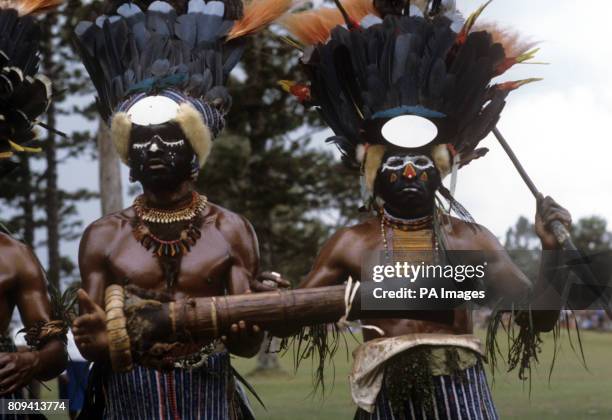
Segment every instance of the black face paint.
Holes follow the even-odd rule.
[[[417,155],[413,153],[403,153],[394,151],[387,153],[383,159],[383,163],[376,178],[374,188],[375,195],[385,200],[385,208],[391,215],[405,219],[422,217],[432,213],[435,202],[435,194],[441,183],[440,174],[431,158],[425,155]]]
[[[192,177],[194,160],[197,160],[194,151],[180,127],[173,122],[158,125],[144,126],[134,126],[131,133],[129,153],[129,161],[131,178],[142,183],[144,187],[152,189],[169,189],[174,188],[180,183]]]

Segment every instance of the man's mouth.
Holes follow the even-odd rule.
[[[153,158],[148,160],[147,165],[149,169],[154,170],[165,169],[168,167],[167,166],[163,160],[159,158]]]
[[[420,186],[416,185],[411,185],[413,186],[409,186],[402,188],[401,192],[404,193],[418,193],[422,192],[422,188]]]

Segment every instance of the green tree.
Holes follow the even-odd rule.
[[[540,248],[540,242],[535,232],[535,227],[533,223],[529,221],[526,217],[520,216],[514,226],[510,227],[507,231],[504,246],[512,259],[521,269],[531,281],[536,282],[538,274],[540,254],[538,251]]]
[[[582,218],[575,223],[573,227],[572,234],[574,242],[578,248],[588,253],[612,250],[612,232],[607,231],[607,221],[601,217],[597,216],[592,216],[588,217]]]
[[[535,280],[538,273],[540,256],[538,251],[541,249],[539,240],[535,232],[535,225],[523,216],[520,216],[515,225],[508,229],[504,246],[515,263],[528,275],[530,279]],[[575,245],[584,253],[588,255],[604,251],[608,251],[612,250],[612,232],[607,231],[607,221],[601,217],[597,216],[591,216],[582,218],[575,222],[572,227],[572,238]]]

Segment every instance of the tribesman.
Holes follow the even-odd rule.
[[[62,309],[51,304],[47,288],[47,281],[40,264],[30,248],[16,239],[0,224],[0,400],[23,398],[22,389],[34,380],[49,380],[57,376],[65,369],[67,358],[65,346],[67,326]],[[47,110],[51,100],[51,83],[43,74],[37,74],[39,62],[40,28],[36,19],[33,15],[57,6],[60,2],[33,1],[10,1],[2,3],[0,11],[0,177],[5,177],[11,172],[18,169],[17,153],[38,152],[35,125],[39,116]],[[29,350],[17,352],[12,337],[7,333],[15,306],[19,309]],[[0,414],[3,419],[12,417]]]
[[[338,285],[350,278],[362,281],[362,264],[373,255],[416,251],[439,255],[452,251],[473,250],[489,252],[487,286],[499,295],[518,300],[545,285],[558,273],[551,259],[543,257],[541,275],[535,285],[519,270],[490,230],[476,224],[441,181],[448,175],[456,177],[457,170],[488,151],[477,146],[496,125],[509,92],[532,80],[492,84],[492,79],[503,74],[513,65],[531,58],[534,52],[513,33],[474,25],[484,6],[464,21],[452,1],[422,2],[347,0],[336,9],[324,8],[291,14],[283,22],[294,38],[289,40],[303,51],[302,63],[310,83],[280,82],[306,105],[314,105],[336,135],[327,140],[340,148],[344,162],[360,172],[367,209],[376,214],[361,223],[336,232],[323,247],[301,288]],[[358,406],[357,419],[498,418],[483,368],[483,349],[473,330],[470,312],[466,308],[432,311],[429,319],[361,319],[371,327],[363,331],[365,343],[354,352],[354,365],[350,379],[352,398]],[[521,332],[513,363],[524,371],[537,350],[537,333],[550,330],[557,323],[558,311],[553,309],[518,317]],[[559,249],[549,225],[555,220],[570,226],[570,214],[550,198],[539,197],[534,223],[544,251]],[[447,205],[459,217],[453,217],[444,209]],[[276,333],[287,336],[289,329]]]
[[[145,298],[164,301],[249,293],[249,286],[258,272],[259,258],[257,238],[249,222],[243,217],[210,202],[195,190],[194,183],[210,152],[213,141],[223,129],[232,100],[225,86],[231,70],[236,66],[246,45],[246,37],[258,31],[288,9],[290,1],[256,0],[243,7],[241,0],[216,1],[192,0],[188,2],[125,2],[92,22],[81,22],[75,29],[79,53],[98,93],[97,102],[102,118],[109,123],[112,140],[121,159],[129,167],[131,180],[139,182],[143,190],[131,207],[100,219],[87,228],[81,240],[79,262],[84,292],[80,291],[81,315],[74,323],[75,341],[85,358],[95,362],[92,377],[93,389],[89,415],[126,419],[182,418],[211,420],[249,418],[250,414],[230,364],[230,353],[249,358],[257,353],[263,336],[258,326],[241,321],[234,324],[224,340],[211,340],[207,343],[178,343],[157,346],[149,353],[141,354],[131,372],[119,373],[111,370],[109,343],[119,338],[106,332],[106,321],[112,329],[113,318],[106,319],[103,309],[106,289],[113,284],[139,288]],[[151,319],[142,319],[142,325],[155,322]],[[173,341],[168,330],[164,341]],[[161,335],[167,330],[156,328]]]

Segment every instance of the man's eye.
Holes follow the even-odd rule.
[[[132,148],[136,150],[141,150],[146,148],[150,143],[151,142],[146,142],[148,143],[133,143]]]
[[[403,160],[398,158],[393,158],[387,161],[387,165],[392,166],[399,166],[403,165]]]
[[[165,140],[161,139],[161,142],[165,145],[169,147],[179,147],[185,144],[185,142],[183,139],[175,140]]]

